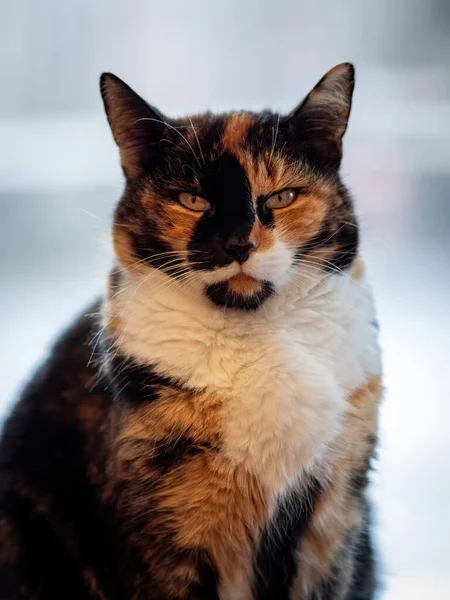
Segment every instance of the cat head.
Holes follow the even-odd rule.
[[[215,305],[244,309],[256,309],[271,295],[279,293],[287,282],[303,276],[347,269],[355,258],[358,242],[358,230],[352,203],[338,175],[342,154],[342,138],[347,127],[354,84],[353,66],[345,62],[335,67],[324,76],[298,107],[288,114],[239,112],[218,115],[209,113],[178,119],[169,118],[147,103],[117,77],[106,73],[101,76],[101,90],[110,127],[120,150],[121,163],[126,179],[125,191],[116,211],[113,235],[116,255],[123,268],[143,276],[151,269],[160,269],[170,277],[196,285]]]

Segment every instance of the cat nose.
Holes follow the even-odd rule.
[[[249,257],[251,253],[257,249],[257,243],[244,238],[233,236],[225,243],[224,248],[228,255],[229,255],[240,264],[244,263]]]

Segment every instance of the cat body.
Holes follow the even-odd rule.
[[[102,89],[109,121],[121,153],[127,188],[116,211],[113,233],[116,261],[101,304],[75,324],[55,348],[48,363],[28,386],[5,427],[1,448],[0,531],[0,598],[194,599],[249,600],[269,599],[372,599],[375,583],[365,486],[376,439],[378,405],[381,394],[380,360],[372,297],[358,247],[358,229],[352,202],[338,175],[342,138],[350,109],[354,70],[342,64],[329,73],[292,115],[237,113],[169,121],[113,76],[103,77]]]

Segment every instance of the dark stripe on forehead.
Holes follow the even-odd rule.
[[[246,173],[236,157],[229,152],[225,152],[206,167],[201,182],[202,189],[213,206],[215,215],[217,215],[216,224],[229,233],[236,225],[235,221],[243,219],[253,219],[251,226],[254,221],[254,209],[252,201],[250,183]]]
[[[290,590],[297,571],[297,552],[302,535],[308,525],[316,500],[323,489],[315,478],[311,478],[308,484],[300,489],[294,490],[281,500],[270,523],[263,532],[259,548],[256,557],[254,567],[254,598],[260,600],[289,600]]]

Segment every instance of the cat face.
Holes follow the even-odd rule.
[[[216,305],[232,308],[256,309],[291,280],[348,268],[357,253],[358,230],[351,202],[338,174],[342,151],[342,140],[350,111],[355,72],[350,64],[341,64],[330,71],[290,115],[241,112],[218,115],[208,114],[180,119],[169,119],[147,104],[119,79],[106,73],[102,76],[101,87],[110,126],[120,150],[122,166],[126,177],[126,189],[115,214],[114,243],[117,257],[123,267],[142,275],[155,268],[180,281],[196,285]]]

